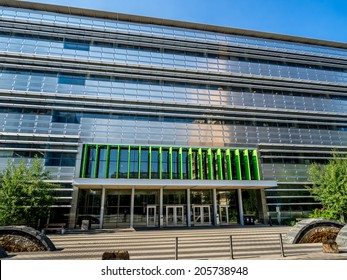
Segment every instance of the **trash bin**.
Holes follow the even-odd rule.
[[[89,230],[91,226],[90,220],[84,219],[83,221],[82,219],[81,226],[81,230]]]
[[[255,224],[255,220],[254,215],[249,214],[245,214],[243,217],[244,225],[253,225]]]

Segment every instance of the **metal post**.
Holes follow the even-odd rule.
[[[131,199],[130,215],[130,228],[133,228],[134,220],[134,207],[135,191],[135,186],[132,186]]]
[[[190,189],[187,189],[187,226],[190,227],[191,227],[191,206],[190,193]]]
[[[175,245],[175,260],[178,260],[178,237],[176,237],[175,242],[176,240]]]
[[[220,218],[218,213],[217,212],[217,193],[215,187],[213,190],[213,212],[214,224],[215,226],[219,226],[219,218]]]
[[[100,218],[99,229],[102,229],[103,228],[104,220],[104,214],[105,198],[105,191],[106,193],[105,187],[102,187],[101,201],[100,214]]]
[[[282,238],[282,234],[280,232],[279,237],[280,241],[281,255],[283,257],[285,257],[284,253],[283,242]]]
[[[230,234],[230,251],[231,259],[234,259],[233,250],[233,246],[232,237]]]
[[[163,207],[163,187],[161,187],[159,193],[159,226],[161,229],[164,225]]]
[[[243,216],[244,215],[243,210],[242,195],[242,190],[240,189],[238,189],[238,197],[239,211],[240,225],[244,225]]]

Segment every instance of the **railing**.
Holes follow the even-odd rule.
[[[270,259],[283,258],[287,256],[297,256],[314,252],[318,252],[320,248],[320,244],[284,244],[282,233],[274,234],[276,233],[260,237],[257,235],[232,235],[209,239],[196,237],[189,242],[190,237],[174,237],[174,260],[191,259],[246,259],[259,258]]]

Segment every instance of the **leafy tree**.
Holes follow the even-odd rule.
[[[39,220],[44,221],[48,216],[50,207],[55,201],[52,190],[56,185],[44,181],[50,179],[48,172],[44,172],[43,164],[36,156],[31,167],[26,167],[24,160],[21,160],[18,166],[13,165],[9,159],[7,168],[0,173],[0,224],[5,225],[24,224],[28,226],[36,227]]]
[[[333,154],[333,158],[329,160],[328,164],[324,165],[313,163],[309,169],[309,180],[314,184],[307,187],[315,197],[315,199],[321,202],[323,209],[316,209],[310,217],[321,217],[339,220],[343,223],[346,219],[347,215],[347,155],[340,155],[335,152]]]

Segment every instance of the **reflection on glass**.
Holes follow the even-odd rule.
[[[138,178],[138,171],[139,156],[139,152],[138,148],[131,148],[130,153],[130,169],[129,178]]]
[[[121,178],[127,178],[128,172],[128,148],[121,148],[120,151],[120,157],[119,170],[118,177]]]
[[[94,147],[89,149],[88,158],[87,170],[86,175],[87,178],[94,178],[95,163],[96,155],[96,147],[95,149]]]
[[[169,164],[170,160],[169,155],[169,150],[167,149],[162,149],[162,179],[169,179]]]
[[[178,179],[179,177],[179,162],[178,151],[176,150],[172,150],[172,178],[174,179]]]
[[[149,178],[149,164],[148,166],[149,158],[149,153],[148,148],[141,148],[141,155],[140,172],[140,178]]]
[[[155,148],[157,149],[152,148],[151,155],[151,178],[154,179],[159,179],[159,149]]]
[[[98,178],[105,178],[106,176],[106,165],[107,153],[107,149],[105,148],[100,148],[99,150],[99,154],[98,171]]]
[[[110,159],[109,163],[108,178],[116,178],[117,171],[118,155],[118,148],[111,148],[110,151]]]

